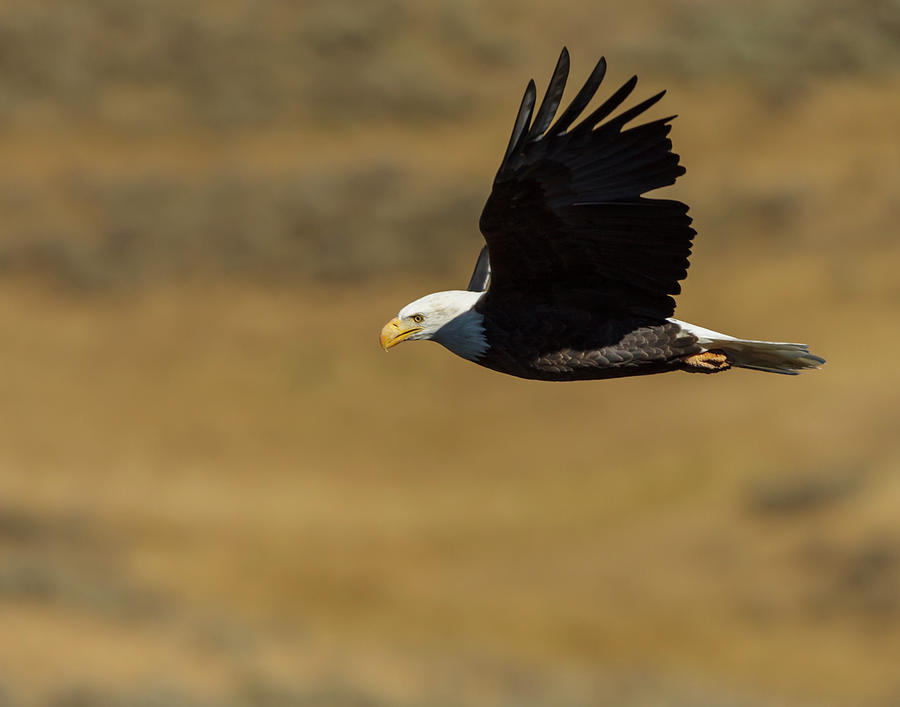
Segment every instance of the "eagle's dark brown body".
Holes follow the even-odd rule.
[[[695,337],[685,332],[675,323],[647,316],[628,316],[591,306],[559,308],[552,300],[536,300],[523,295],[503,298],[490,293],[475,307],[484,317],[485,336],[489,347],[477,362],[490,369],[524,378],[551,381],[571,381],[653,374],[685,369],[684,359],[702,351]]]

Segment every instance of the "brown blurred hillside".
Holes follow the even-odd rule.
[[[896,705],[900,697],[900,367],[894,353],[900,345],[900,2],[682,1],[626,4],[383,0],[291,3],[242,0],[0,0],[0,539],[0,705],[231,707],[478,707]],[[480,244],[477,219],[528,77],[544,85],[563,43],[572,51],[574,85],[603,53],[610,63],[606,92],[637,72],[638,98],[668,88],[658,114],[678,113],[672,138],[689,172],[667,193],[690,203],[699,233],[678,317],[741,336],[805,341],[829,360],[826,370],[792,379],[743,371],[709,377],[674,375],[566,386],[519,381],[481,370],[430,344],[379,352],[376,332],[401,306],[425,292],[463,286]]]

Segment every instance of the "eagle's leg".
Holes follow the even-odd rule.
[[[726,355],[724,354],[709,351],[692,355],[683,359],[683,370],[690,372],[705,373],[713,373],[727,370],[731,367],[727,360]]]

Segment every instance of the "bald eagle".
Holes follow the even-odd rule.
[[[599,88],[607,68],[602,57],[579,92],[554,123],[569,72],[569,54],[564,47],[537,113],[535,82],[530,80],[517,114],[510,139],[479,222],[485,242],[467,289],[432,293],[403,307],[381,330],[381,346],[386,350],[404,341],[433,340],[462,357],[499,372],[530,379],[565,381],[643,375],[675,371],[714,373],[737,367],[790,375],[825,363],[803,344],[739,339],[673,318],[680,280],[686,277],[694,234],[687,206],[679,201],[643,197],[646,192],[672,184],[685,172],[668,136],[674,115],[634,126],[627,125],[662,98],[664,91],[610,118],[635,88],[635,76],[575,125]]]

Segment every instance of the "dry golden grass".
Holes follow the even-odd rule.
[[[714,273],[699,271],[683,307],[694,319],[728,321],[732,331],[809,340],[830,359],[827,370],[793,379],[739,371],[712,378],[682,374],[588,385],[548,385],[507,379],[450,357],[437,346],[406,346],[384,356],[376,347],[377,323],[428,282],[382,282],[363,288],[269,289],[187,285],[113,298],[64,298],[21,285],[6,285],[1,301],[4,376],[2,453],[6,567],[4,634],[31,638],[0,643],[11,689],[53,692],[82,684],[116,693],[162,687],[230,699],[245,681],[295,690],[351,689],[401,703],[437,700],[437,674],[472,682],[450,704],[476,703],[511,690],[503,675],[528,674],[549,697],[574,688],[576,699],[642,700],[693,689],[714,705],[724,694],[852,704],[888,701],[896,687],[898,562],[899,367],[859,348],[876,331],[878,349],[900,346],[895,308],[876,302],[867,314],[831,295],[822,260],[779,263],[801,283],[789,283],[777,272],[746,278],[749,257],[718,259]],[[769,316],[788,298],[790,311]],[[640,686],[632,698],[620,681]]]

